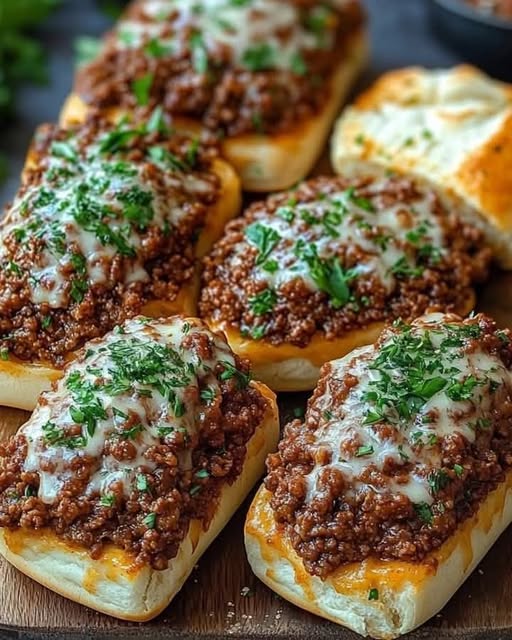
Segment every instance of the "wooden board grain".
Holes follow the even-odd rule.
[[[165,613],[152,622],[143,624],[121,622],[96,613],[50,592],[19,573],[4,561],[0,561],[0,638],[21,637],[60,638],[70,640],[89,637],[98,640],[118,638],[179,638],[185,640],[193,638],[247,638],[253,640],[275,638],[303,640],[328,639],[355,640],[358,636],[333,624],[306,613],[282,600],[259,582],[252,574],[245,558],[242,539],[243,520],[248,505],[247,501],[205,555],[183,589]],[[416,639],[434,637],[438,640],[487,640],[512,637],[512,527],[500,539],[478,568],[439,615],[408,637]],[[480,292],[479,309],[492,314],[502,326],[512,326],[512,274],[494,273],[487,287]],[[18,410],[0,409],[0,436],[2,440],[16,430],[28,414]],[[305,396],[297,394],[289,394],[280,398],[283,424],[290,416],[293,408],[304,404]]]

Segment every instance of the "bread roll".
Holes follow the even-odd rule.
[[[93,119],[69,129],[47,126],[40,129],[30,151],[19,192],[0,226],[0,296],[5,299],[0,316],[0,404],[32,410],[41,391],[49,388],[65,363],[86,340],[103,334],[124,319],[140,313],[154,317],[184,313],[195,314],[199,280],[199,259],[209,250],[226,222],[239,212],[240,183],[232,168],[209,146],[178,134],[170,135],[157,110],[144,128],[125,121],[113,126],[102,119]]]
[[[289,187],[306,176],[320,155],[333,120],[367,58],[367,40],[362,12],[357,0],[330,0],[320,5],[278,0],[252,0],[242,3],[227,3],[223,0],[204,0],[193,5],[187,0],[172,3],[139,1],[132,3],[114,30],[107,36],[98,57],[79,71],[74,91],[62,109],[62,123],[79,122],[90,109],[113,113],[138,111],[142,120],[147,107],[160,105],[172,116],[175,127],[195,131],[207,128],[220,138],[224,156],[240,175],[244,189],[254,191],[270,191]]]
[[[356,177],[321,177],[304,182],[297,189],[272,196],[248,208],[243,217],[232,221],[205,261],[199,307],[200,314],[213,329],[224,331],[233,350],[252,362],[256,376],[276,391],[298,391],[314,388],[322,365],[331,359],[343,356],[354,348],[374,341],[386,322],[400,318],[412,318],[432,308],[468,313],[474,306],[474,284],[486,277],[491,252],[485,245],[482,232],[462,220],[457,203],[445,202],[429,185],[408,176],[380,176],[361,171]]]
[[[389,639],[411,631],[439,611],[459,587],[512,520],[512,476],[509,453],[512,441],[509,406],[512,398],[511,332],[497,330],[491,319],[481,315],[463,321],[454,315],[434,314],[384,330],[376,344],[361,348],[325,366],[304,418],[287,424],[278,452],[267,459],[268,476],[253,501],[246,520],[245,540],[249,561],[256,575],[273,590],[294,604],[366,636]]]
[[[69,366],[53,392],[45,393],[30,419],[0,452],[0,553],[22,572],[61,595],[99,611],[126,620],[146,621],[161,612],[178,592],[198,560],[235,511],[263,471],[265,455],[276,447],[279,428],[275,396],[262,383],[250,382],[248,364],[234,357],[221,334],[213,335],[196,319],[175,317],[164,321],[131,320],[118,332],[89,343],[77,361]]]
[[[464,65],[444,70],[429,70],[413,67],[386,73],[371,87],[357,98],[354,104],[345,110],[338,122],[332,140],[332,159],[335,170],[341,173],[359,169],[361,162],[369,162],[395,170],[415,173],[429,180],[446,194],[459,196],[466,205],[465,213],[472,223],[481,225],[503,267],[512,267],[512,188],[509,175],[512,161],[512,86],[491,79],[473,67]]]

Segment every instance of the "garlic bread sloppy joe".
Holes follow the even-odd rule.
[[[198,284],[198,260],[220,234],[224,223],[238,212],[240,200],[239,181],[231,168],[216,156],[215,147],[167,130],[159,110],[155,110],[145,125],[135,126],[124,120],[114,126],[96,118],[69,130],[46,125],[40,129],[29,155],[19,191],[0,227],[0,403],[32,410],[39,392],[50,385],[65,361],[88,339],[100,336],[125,319],[143,313],[156,317],[180,312],[195,313]]]
[[[384,331],[374,345],[360,347],[342,359],[325,364],[317,387],[309,403],[304,422],[295,420],[287,425],[278,452],[267,459],[268,475],[249,511],[245,531],[248,556],[254,572],[276,592],[300,606],[365,635],[388,639],[406,633],[434,615],[449,599],[512,519],[512,350],[510,332],[497,330],[494,322],[483,314],[466,320],[454,315],[430,314],[409,325],[398,321]]]
[[[398,318],[414,318],[435,307],[467,314],[474,302],[473,284],[486,276],[490,253],[483,245],[483,233],[460,219],[456,208],[441,201],[434,191],[411,178],[400,176],[377,177],[361,175],[357,178],[321,177],[303,183],[295,190],[272,196],[249,207],[244,216],[229,223],[223,236],[206,259],[199,307],[200,314],[214,328],[224,330],[234,351],[251,359],[256,375],[275,390],[294,391],[314,388],[322,364],[376,338],[385,322]]]
[[[346,109],[337,123],[332,142],[332,160],[335,170],[345,175],[350,170],[359,171],[361,163],[369,162],[390,169],[414,173],[428,179],[447,194],[455,194],[466,204],[465,215],[472,223],[481,225],[495,253],[504,267],[512,268],[512,184],[510,180],[510,167],[512,163],[512,86],[492,79],[473,67],[464,65],[449,69],[433,70],[412,67],[386,73],[356,99],[355,103]]]
[[[197,319],[176,316],[165,320],[133,319],[101,338],[89,342],[52,391],[43,394],[31,418],[0,450],[0,552],[24,573],[64,596],[108,614],[126,619],[146,620],[161,612],[181,587],[199,557],[229,519],[263,471],[265,456],[277,445],[278,423],[275,397],[264,385],[250,381],[250,364],[233,354],[222,335],[212,333]]]
[[[322,149],[329,129],[345,96],[367,57],[363,14],[358,0],[245,0],[241,1],[221,0],[138,0],[131,4],[113,31],[107,35],[97,57],[79,71],[73,93],[65,105],[62,116],[65,122],[81,119],[87,110],[137,112],[142,113],[155,106],[162,106],[178,125],[188,129],[207,128],[222,139],[224,155],[240,174],[247,190],[267,191],[289,187],[308,173]]]

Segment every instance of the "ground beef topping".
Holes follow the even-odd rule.
[[[23,184],[0,227],[0,354],[5,358],[12,354],[21,359],[36,359],[61,364],[66,354],[82,345],[87,339],[101,335],[120,322],[141,312],[145,303],[156,299],[172,301],[194,273],[196,240],[209,208],[219,198],[219,180],[210,167],[215,148],[179,135],[171,135],[160,110],[155,110],[147,122],[136,127],[123,120],[115,127],[93,119],[83,126],[68,130],[47,126],[39,131]]]
[[[43,395],[31,418],[10,441],[0,448],[0,527],[50,528],[67,540],[89,548],[96,558],[105,544],[111,543],[134,554],[139,564],[150,564],[157,569],[164,569],[177,552],[192,519],[200,519],[205,529],[215,513],[221,488],[237,479],[245,460],[247,442],[261,422],[268,403],[250,384],[249,363],[233,355],[222,335],[212,333],[199,321],[176,317],[169,321],[151,321],[140,316],[101,339],[89,342],[85,351],[66,371],[54,390]]]
[[[376,345],[359,348],[344,358],[325,365],[303,422],[296,420],[288,424],[278,452],[267,459],[268,475],[264,484],[272,494],[271,503],[277,521],[283,525],[292,544],[310,573],[324,578],[340,565],[370,557],[419,561],[441,545],[503,479],[512,462],[512,348],[510,331],[497,330],[494,322],[482,314],[462,321],[457,315],[430,314],[408,325],[398,321],[383,332]]]
[[[162,104],[170,114],[200,120],[205,127],[222,134],[234,135],[246,132],[276,132],[288,129],[298,121],[319,111],[328,99],[330,76],[335,65],[347,55],[347,41],[361,28],[363,17],[358,0],[213,0],[140,0],[132,4],[116,27],[106,38],[97,57],[80,71],[77,78],[76,90],[89,105],[101,108],[120,105],[135,110]]]
[[[455,209],[443,204],[435,192],[409,178],[396,175],[383,178],[367,177],[351,180],[341,177],[323,177],[306,182],[293,191],[271,197],[250,207],[244,217],[228,223],[225,234],[206,259],[200,308],[202,315],[213,319],[225,328],[236,327],[245,335],[275,344],[289,343],[303,347],[317,332],[332,340],[355,328],[391,318],[413,318],[436,306],[452,311],[464,311],[472,294],[472,285],[487,275],[490,253],[483,245],[483,233],[459,219]]]

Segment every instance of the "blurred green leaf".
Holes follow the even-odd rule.
[[[0,0],[0,31],[19,30],[36,24],[40,22],[54,9],[60,4],[60,0]]]

